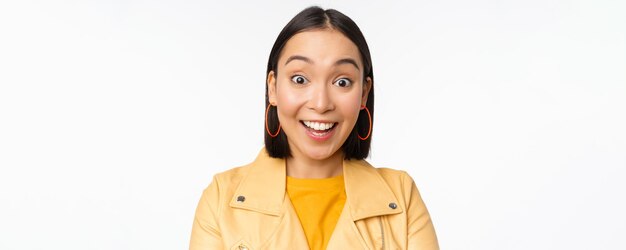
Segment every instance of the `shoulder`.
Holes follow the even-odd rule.
[[[411,187],[413,185],[413,180],[406,171],[383,167],[376,167],[365,160],[357,160],[355,161],[347,161],[347,163],[344,167],[344,174],[348,175],[353,179],[358,179],[360,183],[370,183],[367,185],[371,185],[374,183],[378,183],[382,180],[396,195],[405,191],[410,191]],[[378,188],[386,188],[381,186]]]
[[[404,181],[407,179],[412,179],[406,171],[389,168],[381,167],[383,168],[375,168],[378,173],[387,181],[391,181],[395,182],[400,181]]]
[[[404,187],[409,186],[414,184],[412,178],[406,171],[389,168],[383,168],[376,168],[377,171],[386,182],[391,186]]]
[[[245,165],[241,166],[238,166],[216,174],[215,173],[214,178],[224,182],[229,182],[236,181],[242,178],[249,170],[250,169],[250,165]]]
[[[243,178],[249,171],[251,167],[249,163],[248,165],[234,167],[225,171],[214,174],[213,179],[207,188],[214,186],[222,191],[231,190],[239,184]]]
[[[389,187],[399,200],[401,199],[408,203],[412,196],[419,196],[416,185],[413,179],[406,171],[382,167],[384,168],[375,168],[376,170],[385,181]]]
[[[239,166],[213,175],[212,179],[204,189],[196,212],[198,214],[207,214],[207,210],[213,212],[209,213],[214,215],[219,214],[234,195],[235,189],[249,168],[249,166]]]

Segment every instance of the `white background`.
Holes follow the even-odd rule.
[[[354,1],[303,2],[233,1],[216,3],[208,1],[27,1],[0,2],[0,249],[187,249],[196,201],[215,173],[251,162],[263,145],[264,75],[268,54],[279,31],[297,12],[313,4],[342,11],[358,22],[371,47],[375,73],[376,118],[370,162],[376,166],[405,169],[414,177],[433,218],[442,249],[626,249],[626,183],[626,2],[616,1],[416,1],[391,3]]]

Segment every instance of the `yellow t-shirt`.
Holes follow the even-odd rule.
[[[325,249],[334,230],[345,203],[346,197],[343,175],[334,177],[321,179],[300,179],[287,176],[287,192],[297,214],[302,226],[311,250],[321,250]]]

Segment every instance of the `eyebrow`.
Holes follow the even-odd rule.
[[[292,55],[294,56],[290,56],[286,61],[284,65],[286,65],[290,62],[296,60],[300,60],[310,64],[314,64],[312,60],[304,56],[298,55]],[[334,63],[335,66],[343,64],[350,64],[357,68],[357,70],[360,70],[355,60],[351,58],[344,58],[339,60]]]

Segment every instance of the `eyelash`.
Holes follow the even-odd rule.
[[[300,84],[298,85],[304,84],[308,82],[308,79],[305,79],[307,78],[301,75],[295,75],[291,77],[291,81],[296,84]],[[303,83],[299,83],[295,80],[298,76],[299,77],[303,78],[305,82]]]
[[[301,84],[305,84],[309,82],[307,78],[301,75],[295,75],[291,77],[291,80],[293,83],[301,85]],[[344,88],[350,87],[353,83],[351,79],[347,78],[343,77],[345,78],[340,78],[333,82],[333,84],[335,84],[339,82],[340,80],[344,80],[347,82],[347,86],[338,86]],[[296,78],[300,77],[303,78],[305,82],[301,83],[298,83],[296,79]]]
[[[339,78],[341,79],[337,79],[333,84],[334,84],[340,81],[340,80],[344,80],[347,81],[347,86],[340,86],[338,87],[346,88],[351,86],[352,84],[352,80],[351,80],[348,78]]]

